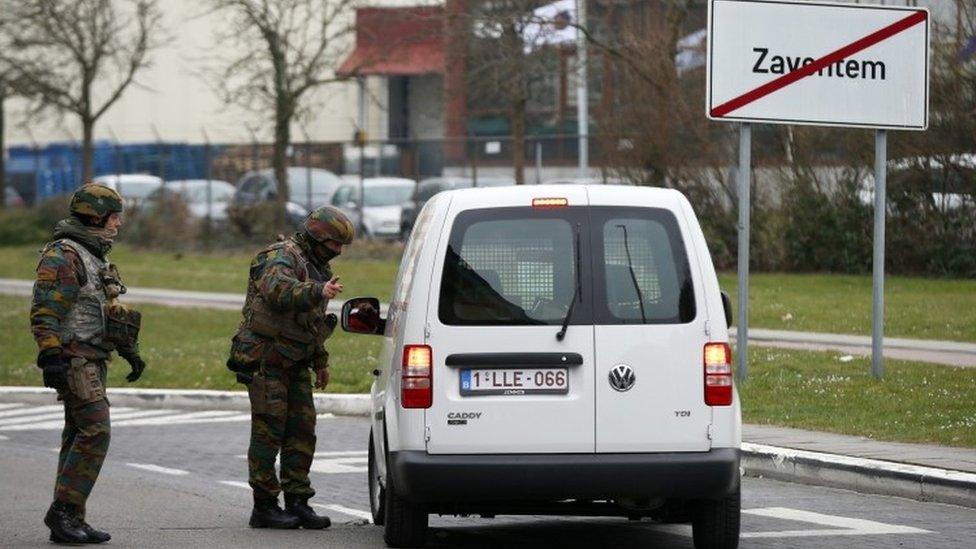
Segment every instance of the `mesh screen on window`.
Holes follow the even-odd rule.
[[[680,292],[679,278],[672,249],[665,227],[655,220],[615,218],[607,221],[603,228],[606,292],[608,308],[613,315],[622,319],[633,320],[670,318],[678,315]],[[641,305],[643,301],[643,316]]]
[[[459,323],[486,322],[496,324],[536,324],[560,322],[565,315],[573,295],[574,268],[573,231],[570,223],[561,219],[521,219],[475,222],[466,229],[459,250],[451,249],[448,254],[442,291],[442,304],[448,304],[448,316]]]

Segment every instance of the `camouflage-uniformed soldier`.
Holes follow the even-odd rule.
[[[130,363],[132,371],[127,378],[130,382],[138,379],[145,367],[135,342],[139,321],[138,313],[126,309],[115,300],[125,290],[114,266],[107,262],[106,256],[122,223],[122,199],[116,192],[105,187],[89,184],[80,188],[72,197],[69,217],[56,224],[53,241],[42,250],[36,273],[30,317],[32,332],[39,349],[37,363],[43,372],[44,386],[56,389],[64,404],[65,420],[54,493],[54,500],[44,519],[51,532],[51,541],[69,543],[100,543],[110,540],[110,534],[93,529],[85,520],[85,503],[96,481],[109,445],[110,435],[109,404],[105,397],[106,362],[115,348]],[[123,318],[123,324],[109,322],[109,317]],[[131,338],[117,336],[129,329]]]
[[[294,528],[321,529],[330,526],[330,518],[316,514],[307,503],[314,494],[308,476],[314,453],[316,414],[313,402],[310,369],[315,375],[315,387],[324,389],[329,381],[329,355],[322,346],[337,324],[335,314],[327,314],[327,303],[342,291],[343,285],[333,275],[329,264],[354,238],[354,226],[341,211],[332,207],[321,207],[307,217],[301,231],[260,251],[251,263],[243,320],[233,340],[228,366],[248,388],[252,412],[251,440],[248,453],[249,481],[255,499],[249,526],[257,528]],[[275,461],[280,450],[281,456],[280,482],[275,470]],[[285,492],[285,511],[278,506],[278,493]]]

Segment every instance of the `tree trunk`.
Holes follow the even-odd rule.
[[[273,152],[272,165],[277,183],[277,187],[278,199],[283,203],[290,201],[288,182],[288,159],[287,154],[290,143],[290,120],[279,114],[276,118],[275,133],[275,138]]]
[[[6,97],[6,91],[2,82],[0,82],[0,209],[6,208],[6,185],[5,162],[5,154],[6,150],[5,143],[5,113],[4,104]]]
[[[525,150],[526,116],[526,101],[523,97],[512,102],[512,155],[515,181],[518,186],[524,184]]]
[[[83,142],[82,145],[82,175],[81,184],[86,184],[92,181],[93,177],[93,133],[95,121],[88,117],[82,117]]]

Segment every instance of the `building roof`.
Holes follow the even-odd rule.
[[[409,7],[405,8],[361,8],[356,11],[356,47],[336,72],[341,76],[366,75],[410,76],[444,72],[445,62],[443,20],[443,9],[439,7]]]

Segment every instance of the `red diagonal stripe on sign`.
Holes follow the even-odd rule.
[[[799,69],[786,74],[718,106],[711,110],[711,116],[716,117],[722,117],[733,111],[813,74],[833,64],[901,32],[927,19],[927,11],[916,11],[911,15],[835,51]]]

